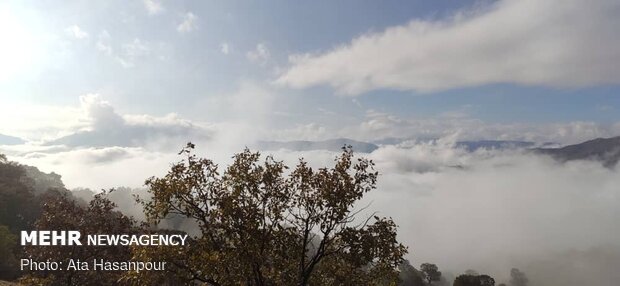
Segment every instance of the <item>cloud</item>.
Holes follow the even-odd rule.
[[[80,27],[76,25],[72,25],[72,26],[66,28],[65,30],[66,34],[73,37],[77,39],[84,39],[89,37],[89,34],[81,29]]]
[[[230,52],[230,45],[227,43],[225,42],[220,44],[220,51],[223,53],[221,54],[228,55]]]
[[[94,163],[98,164],[111,162],[118,161],[124,159],[130,158],[132,155],[130,149],[126,148],[118,147],[110,147],[108,148],[92,148],[76,150],[74,153],[80,156],[80,160],[86,163]]]
[[[291,140],[320,140],[331,139],[333,138],[328,132],[327,128],[323,125],[314,122],[312,123],[302,124],[298,124],[291,128],[285,129],[275,130],[270,134],[268,139],[277,141],[280,140],[284,141]]]
[[[10,104],[0,106],[0,130],[4,133],[19,137],[30,142],[35,141],[48,140],[62,136],[73,130],[81,125],[77,115],[82,111],[78,108],[70,106],[59,106]],[[14,118],[19,118],[18,122]]]
[[[144,7],[145,7],[149,15],[156,15],[161,13],[165,10],[163,6],[160,2],[153,0],[143,0]]]
[[[459,274],[470,268],[488,274],[500,282],[507,282],[511,267],[521,268],[528,275],[532,285],[559,286],[597,285],[613,286],[617,280],[617,263],[620,259],[620,229],[616,228],[620,205],[620,169],[606,169],[599,162],[577,161],[561,164],[542,156],[512,151],[479,151],[471,153],[452,147],[453,138],[444,138],[430,143],[415,143],[405,146],[383,146],[367,156],[374,161],[379,172],[378,189],[368,194],[358,206],[370,205],[367,212],[378,211],[378,215],[392,217],[399,226],[399,240],[409,247],[408,258],[416,265],[426,262],[436,263],[444,273]],[[293,166],[299,156],[310,160],[311,166],[330,166],[336,153],[324,151],[297,152],[289,151],[264,152]]]
[[[22,139],[18,137],[8,135],[4,134],[0,134],[0,145],[17,145],[25,143],[26,142]]]
[[[410,148],[396,147],[381,148],[370,155],[381,174],[378,191],[365,200],[373,203],[371,209],[379,209],[381,215],[392,216],[400,227],[399,236],[410,248],[410,258],[416,264],[429,261],[437,263],[446,272],[462,273],[467,269],[475,269],[505,282],[510,267],[519,267],[529,275],[533,285],[614,285],[596,282],[616,274],[605,263],[620,260],[620,245],[616,239],[620,233],[613,225],[620,215],[616,210],[620,205],[618,188],[612,187],[619,183],[618,169],[608,170],[599,163],[586,161],[573,162],[562,165],[543,157],[513,152],[487,152],[465,153],[443,144],[418,144]],[[592,248],[615,250],[608,257],[587,255]],[[544,274],[536,269],[542,260],[549,270],[559,270]],[[568,267],[565,258],[571,252],[587,252],[573,255],[573,264]],[[583,264],[606,267],[579,268]],[[565,283],[571,281],[588,281],[589,283]],[[463,168],[453,168],[453,164],[461,164]],[[572,268],[579,271],[564,271]]]
[[[246,56],[250,61],[255,62],[262,64],[266,63],[269,60],[270,56],[270,52],[265,43],[258,43],[255,49],[247,52]]]
[[[148,56],[150,53],[150,48],[141,40],[135,37],[132,42],[126,43],[122,45],[122,55],[116,57],[119,62],[120,62],[123,67],[127,68],[134,67],[135,60]]]
[[[524,123],[492,123],[460,114],[426,118],[404,118],[391,114],[369,110],[359,124],[344,126],[339,130],[332,130],[336,135],[370,141],[393,138],[410,139],[431,139],[444,137],[456,134],[458,140],[481,140],[481,139],[530,141],[540,143],[550,142],[564,144],[577,143],[599,137],[611,137],[620,135],[620,122],[610,124],[606,124],[587,121],[577,121],[557,123],[542,123],[538,124]]]
[[[108,31],[104,30],[99,34],[96,46],[99,51],[115,60],[125,68],[133,68],[138,61],[145,58],[151,54],[151,49],[150,44],[138,38],[134,38],[131,42],[124,43],[114,49],[112,45],[112,38]]]
[[[83,127],[73,133],[47,142],[46,145],[64,145],[72,147],[136,147],[142,147],[157,150],[167,150],[171,148],[178,148],[187,141],[196,140],[205,140],[210,137],[211,130],[193,122],[179,118],[176,114],[169,114],[163,117],[155,117],[147,115],[122,115],[117,113],[111,105],[96,94],[91,94],[80,97],[81,109],[83,113],[82,123]]]
[[[33,165],[46,172],[55,172],[62,175],[62,180],[68,188],[87,187],[96,190],[113,188],[119,186],[132,186],[139,187],[143,185],[145,179],[154,175],[164,175],[169,163],[177,160],[176,152],[160,152],[139,147],[103,147],[99,148],[89,147],[87,148],[69,149],[58,152],[34,152],[19,156],[12,156],[11,158],[23,164]]]
[[[109,56],[111,56],[113,52],[111,45],[109,44],[111,37],[111,36],[107,30],[102,30],[104,31],[101,31],[98,37],[98,40],[96,44],[98,50],[103,53]]]
[[[198,28],[196,21],[197,22],[198,18],[196,15],[191,12],[187,12],[187,13],[183,15],[183,19],[181,23],[177,25],[177,31],[181,33],[186,33],[190,32]]]
[[[101,99],[99,95],[95,94],[88,94],[86,95],[80,96],[80,104],[81,108],[84,113],[89,124],[93,129],[114,129],[119,127],[124,124],[124,119],[118,114],[114,110],[110,103]]]
[[[620,39],[615,28],[620,25],[620,3],[612,0],[582,1],[574,0],[562,1],[502,0],[485,7],[460,12],[448,19],[438,20],[414,20],[404,25],[391,27],[382,32],[366,34],[354,39],[348,44],[337,47],[324,53],[292,55],[290,59],[291,66],[275,82],[295,88],[302,88],[318,85],[330,85],[342,94],[353,95],[376,89],[410,90],[428,92],[498,83],[506,83],[564,88],[620,83],[620,68],[616,63],[620,61]]]

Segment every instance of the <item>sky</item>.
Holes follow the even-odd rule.
[[[0,133],[33,141],[48,141],[75,132],[79,121],[84,121],[82,99],[90,96],[113,107],[120,116],[176,117],[197,124],[228,124],[232,122],[253,127],[260,139],[320,139],[346,137],[362,140],[378,140],[396,134],[405,137],[437,137],[444,134],[459,133],[466,139],[507,139],[575,143],[595,135],[606,136],[616,135],[620,118],[619,82],[620,39],[616,35],[619,6],[616,1],[518,1],[314,1],[294,4],[282,1],[149,1],[88,2],[4,1],[0,6],[0,35],[2,39],[0,77],[1,120]],[[555,130],[559,124],[567,130],[562,134],[550,134],[543,125]],[[409,130],[388,132],[382,128],[395,129],[399,126]],[[479,132],[463,124],[474,124]],[[491,131],[499,126],[507,132]]]
[[[407,258],[415,263],[436,262],[445,273],[458,274],[472,268],[505,281],[511,267],[521,267],[537,286],[616,285],[620,255],[618,224],[620,219],[619,168],[606,168],[595,162],[581,161],[562,164],[547,158],[513,150],[485,150],[470,152],[455,147],[455,142],[465,140],[519,140],[566,145],[596,138],[620,135],[620,40],[620,2],[613,0],[570,0],[298,1],[62,1],[7,1],[0,2],[0,151],[11,160],[60,174],[67,188],[105,189],[122,186],[141,188],[147,177],[164,175],[187,140],[196,143],[198,153],[226,166],[232,154],[261,141],[318,140],[345,138],[381,144],[377,150],[364,155],[375,161],[380,174],[378,190],[366,199],[380,214],[394,217],[402,240],[411,249]],[[336,153],[322,150],[309,151],[271,150],[274,157],[292,165],[302,156],[314,166],[330,166]]]

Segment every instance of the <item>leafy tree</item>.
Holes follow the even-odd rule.
[[[527,286],[529,282],[529,280],[523,272],[516,268],[512,268],[510,273],[511,277],[510,284],[512,286]]]
[[[80,230],[82,236],[105,233],[114,234],[131,234],[137,232],[135,222],[130,218],[114,210],[115,205],[100,194],[95,196],[93,200],[86,206],[80,205],[66,194],[47,197],[41,217],[36,221],[35,226],[37,230]],[[104,259],[112,261],[128,261],[131,257],[130,247],[124,246],[88,246],[84,240],[81,246],[26,246],[26,255],[36,261],[44,261],[48,259],[56,261],[63,261],[65,268],[69,259],[92,262],[93,259]],[[97,285],[117,285],[122,273],[111,271],[83,271],[66,269],[62,271],[37,271],[31,272],[20,280],[27,285],[92,285],[95,280]]]
[[[403,286],[423,286],[425,285],[424,281],[422,277],[422,273],[413,267],[408,260],[404,260],[398,267],[399,273],[399,281],[398,285]]]
[[[476,275],[465,274],[458,276],[455,280],[452,286],[494,286],[495,284],[495,280],[491,277],[487,275]]]
[[[35,219],[38,214],[38,207],[32,190],[28,185],[28,179],[25,175],[24,169],[16,163],[7,161],[5,156],[0,159],[0,225],[5,225],[14,233],[20,230],[30,228]]]
[[[194,237],[191,246],[182,248],[150,249],[136,252],[134,260],[156,255],[172,262],[174,274],[191,281],[199,281],[211,285],[373,285],[395,283],[398,278],[396,268],[403,260],[406,248],[396,240],[396,225],[391,219],[374,216],[364,219],[359,218],[360,210],[354,210],[354,205],[368,192],[375,189],[377,177],[372,161],[360,158],[354,162],[352,148],[343,148],[342,154],[336,158],[334,167],[315,170],[302,160],[288,173],[287,166],[268,155],[262,163],[260,153],[253,153],[247,149],[233,157],[233,163],[221,173],[211,160],[198,157],[192,153],[194,145],[190,143],[179,153],[185,156],[184,160],[173,165],[165,177],[147,179],[146,184],[152,197],[150,201],[144,203],[145,213],[150,222],[156,223],[170,215],[180,215],[197,220],[202,235]],[[147,284],[150,274],[146,272],[135,278]]]
[[[423,277],[428,285],[432,285],[432,283],[436,281],[440,281],[441,277],[441,273],[438,269],[437,265],[429,263],[423,263],[420,267],[420,269],[423,275]]]
[[[483,286],[493,286],[495,285],[495,281],[492,277],[483,274],[478,276],[478,280],[480,281],[480,285]]]
[[[47,174],[40,172],[37,168],[16,163],[7,160],[6,156],[0,154],[0,187],[0,225],[5,225],[15,234],[22,230],[27,230],[32,229],[34,221],[40,216],[44,199],[46,197],[66,193],[70,193],[64,187],[59,175],[53,173]]]
[[[9,231],[8,227],[0,224],[0,279],[5,280],[12,280],[16,278],[18,274],[18,262],[15,257],[16,245],[17,237]]]

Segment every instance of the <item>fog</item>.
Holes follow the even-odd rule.
[[[369,211],[378,211],[379,215],[392,217],[399,226],[399,240],[410,248],[407,257],[415,266],[425,262],[436,263],[444,273],[459,274],[471,269],[491,275],[499,282],[508,282],[510,268],[516,267],[525,272],[531,280],[531,285],[552,286],[591,285],[614,285],[620,278],[617,269],[620,263],[620,170],[605,168],[598,162],[586,161],[574,161],[561,164],[547,157],[516,150],[482,150],[470,152],[453,147],[454,138],[449,138],[424,143],[408,142],[397,145],[382,146],[370,154],[357,154],[373,160],[380,175],[377,189],[366,196],[358,207],[370,204]],[[62,175],[69,188],[84,186],[96,190],[121,186],[140,188],[147,177],[164,175],[171,163],[182,159],[173,153],[151,151],[141,148],[105,148],[93,150],[88,149],[70,150],[52,153],[41,150],[41,156],[22,157],[19,161],[41,167],[45,171],[55,171]],[[301,156],[314,167],[331,166],[337,153],[326,151],[310,151],[304,152],[280,150],[265,152],[293,167]],[[197,153],[215,160],[223,169],[229,162],[233,152],[240,151],[243,147],[214,142],[204,142],[197,145]],[[128,191],[121,191],[112,194],[113,200],[121,203],[121,209],[138,218],[142,218]],[[105,160],[109,152],[115,160]]]
[[[615,285],[620,279],[617,269],[620,265],[620,174],[620,170],[604,168],[599,162],[577,161],[561,164],[546,157],[522,151],[492,151],[486,150],[470,153],[452,147],[449,141],[440,141],[431,143],[384,146],[367,156],[375,161],[377,169],[380,173],[378,189],[368,194],[358,206],[370,204],[369,211],[378,211],[379,215],[392,217],[399,226],[399,239],[409,247],[408,259],[416,266],[424,262],[436,263],[444,273],[460,274],[470,269],[491,275],[499,282],[508,282],[511,267],[516,267],[525,272],[533,285],[547,286],[598,285]],[[296,157],[304,156],[315,166],[330,165],[335,153],[316,151],[302,153],[283,150],[271,153],[293,165]]]
[[[410,249],[409,259],[417,265],[423,262],[437,263],[442,269],[454,273],[461,273],[468,269],[490,274],[498,281],[506,281],[511,267],[517,267],[526,272],[534,285],[615,285],[620,277],[617,271],[620,260],[620,178],[618,170],[603,168],[599,163],[582,161],[560,164],[544,157],[515,152],[484,152],[468,154],[434,145],[406,149],[389,147],[380,149],[369,156],[377,162],[377,168],[381,173],[378,191],[370,194],[366,199],[373,202],[371,209],[378,209],[384,215],[393,217],[400,226],[399,237]]]

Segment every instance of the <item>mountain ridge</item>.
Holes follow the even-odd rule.
[[[606,167],[611,168],[617,165],[620,160],[620,136],[605,138],[598,138],[586,141],[581,143],[569,145],[558,148],[538,148],[534,149],[535,153],[547,155],[561,162],[564,162],[576,160],[593,160],[601,162]]]
[[[0,145],[17,145],[22,144],[26,142],[24,139],[17,137],[1,134],[0,135]]]

